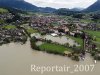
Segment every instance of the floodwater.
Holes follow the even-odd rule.
[[[69,38],[65,36],[58,37],[54,37],[50,35],[47,35],[43,37],[46,38],[48,40],[52,40],[53,42],[57,42],[61,44],[64,44],[69,43],[72,47],[74,45],[79,46],[75,41],[70,38]]]
[[[52,40],[54,42],[61,43],[59,44],[64,44],[69,43],[69,45],[74,46],[72,45],[81,46],[72,39],[65,36],[54,37],[50,35],[47,35],[41,36],[39,33],[35,33],[30,36],[35,36],[37,38],[41,38],[42,37],[43,39]]]
[[[31,65],[46,66],[60,66],[67,65],[65,66],[70,66],[73,68],[69,71],[71,71],[75,68],[72,67],[77,64],[78,65],[92,65],[94,64],[95,66],[92,72],[88,71],[89,72],[82,71],[84,72],[79,72],[75,73],[71,72],[56,72],[58,71],[50,72],[52,71],[48,72],[44,72],[43,75],[95,75],[99,75],[100,73],[99,68],[100,70],[100,62],[97,62],[95,65],[93,59],[91,58],[89,54],[87,54],[85,59],[84,61],[80,61],[78,62],[74,61],[67,57],[56,55],[45,53],[44,53],[40,51],[36,51],[31,49],[30,47],[30,43],[28,40],[27,43],[23,45],[16,43],[11,43],[6,45],[0,46],[0,75],[42,75],[40,72],[31,72]]]

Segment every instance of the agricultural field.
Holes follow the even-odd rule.
[[[92,36],[95,36],[96,37],[96,41],[99,42],[100,42],[100,31],[94,31],[90,30],[86,30],[84,31],[88,33]]]
[[[71,52],[71,49],[65,47],[61,45],[52,44],[48,43],[45,43],[39,46],[40,50],[46,51],[45,50],[48,52],[56,53],[61,54],[65,53],[64,52],[64,51],[68,51]]]
[[[7,13],[8,11],[8,10],[1,8],[0,9],[0,13]]]
[[[89,30],[85,30],[85,32],[89,33],[91,36],[96,38],[97,39],[93,41],[100,49],[100,31],[95,31]]]
[[[4,26],[3,27],[3,28],[8,29],[15,29],[17,27],[14,25],[6,25]]]

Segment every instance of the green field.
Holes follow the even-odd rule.
[[[92,36],[96,36],[96,41],[99,42],[100,42],[100,31],[94,31],[90,30],[86,30],[84,31],[88,33]]]
[[[100,31],[94,31],[90,30],[86,30],[84,31],[90,34],[90,35],[95,36],[100,38]]]
[[[45,43],[39,46],[40,50],[49,52],[53,53],[62,54],[65,52],[63,51],[69,51],[70,53],[71,49],[69,49],[61,45],[57,45],[48,43]]]
[[[68,35],[66,36],[76,41],[77,43],[81,45],[82,48],[83,45],[83,40],[81,38],[77,37],[77,38],[72,36],[68,36]]]
[[[4,20],[0,19],[0,22],[1,24],[4,23]]]
[[[24,24],[20,26],[24,28],[25,28],[28,33],[30,34],[38,32],[38,30],[34,29],[29,26],[27,25],[29,24]]]
[[[85,30],[85,32],[89,33],[92,37],[95,36],[96,36],[96,41],[93,42],[100,48],[100,31],[95,31],[89,30]]]
[[[51,25],[56,26],[60,25],[56,22],[52,22],[54,23],[51,23]]]
[[[96,38],[96,41],[99,42],[100,42],[100,38]]]
[[[30,34],[38,32],[38,31],[32,28],[28,28],[30,29],[26,29],[29,34],[30,32]]]
[[[81,19],[81,22],[88,23],[94,22],[92,20],[86,19]]]
[[[7,13],[8,11],[8,10],[1,8],[0,9],[0,13]]]
[[[14,25],[6,25],[4,26],[3,27],[3,28],[10,29],[15,29],[17,27]]]

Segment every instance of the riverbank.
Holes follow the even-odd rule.
[[[67,56],[73,59],[74,60],[79,61],[80,59],[80,51],[82,50],[79,51],[75,49],[77,47],[72,47],[68,45],[70,44],[62,44],[55,42],[51,41],[53,40],[41,39],[37,39],[35,36],[31,38],[30,41],[31,48],[39,51],[43,51],[49,53],[60,55]],[[43,42],[42,43],[38,45],[36,43],[39,41]]]

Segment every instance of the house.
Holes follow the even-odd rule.
[[[75,36],[75,33],[73,32],[68,33],[72,36]]]
[[[52,32],[51,36],[55,37],[59,35],[55,33],[53,33]]]

